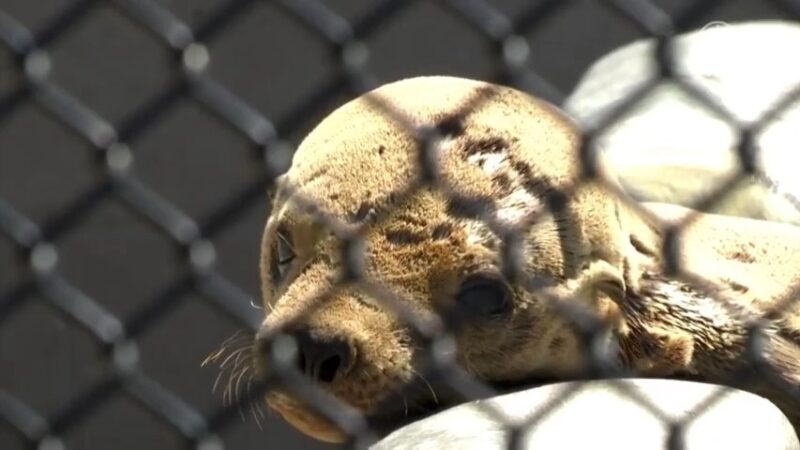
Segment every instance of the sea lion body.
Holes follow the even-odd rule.
[[[485,316],[463,320],[454,330],[454,360],[463,370],[486,382],[514,382],[537,376],[570,378],[586,373],[589,358],[580,329],[558,308],[570,302],[612,331],[602,338],[619,344],[614,358],[621,368],[648,376],[689,376],[726,384],[747,355],[748,322],[783,301],[800,278],[800,230],[790,225],[703,214],[696,216],[679,239],[682,268],[708,282],[692,285],[686,277],[666,276],[661,255],[668,224],[691,211],[668,205],[632,205],[618,192],[613,178],[599,161],[595,179],[586,181],[580,163],[581,138],[575,126],[554,107],[515,90],[482,82],[446,77],[422,77],[388,84],[335,110],[304,139],[278,189],[263,238],[261,269],[266,317],[258,338],[263,341],[281,331],[295,335],[305,356],[299,367],[337,398],[365,414],[374,414],[391,392],[420,379],[425,349],[407,322],[383,303],[376,290],[357,283],[331,290],[339,279],[349,277],[342,251],[343,238],[356,236],[363,245],[361,276],[396,294],[396,300],[419,318],[429,318],[476,300],[473,292],[488,292],[497,304],[476,306]],[[300,430],[321,440],[338,441],[346,438],[340,429],[287,391],[269,391],[266,403]],[[760,353],[775,366],[782,381],[798,386],[797,350],[787,339],[800,328],[794,307],[767,330],[769,346]],[[422,177],[419,137],[432,129],[440,132],[435,145],[435,183]],[[795,421],[800,408],[770,386],[750,383],[743,386],[769,396]],[[523,276],[512,281],[503,259],[513,248]],[[436,393],[425,388],[404,398],[410,404],[429,402]],[[734,310],[721,306],[710,297],[727,298]],[[256,353],[252,363],[262,370],[266,359]],[[520,238],[506,245],[497,233]],[[326,357],[313,356],[324,342]],[[471,291],[475,278],[482,291]]]

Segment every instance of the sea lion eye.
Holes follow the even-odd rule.
[[[509,310],[510,302],[510,293],[506,284],[500,279],[483,275],[471,277],[465,280],[461,286],[456,297],[456,301],[459,308],[468,316],[483,318],[497,318],[501,317]]]
[[[274,285],[282,281],[288,271],[291,262],[295,259],[296,255],[293,249],[289,234],[283,229],[278,229],[276,233],[277,239],[272,252],[271,265],[271,274]]]

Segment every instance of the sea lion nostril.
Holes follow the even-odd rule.
[[[318,382],[330,383],[349,365],[351,352],[350,344],[342,338],[326,336],[304,329],[291,333],[297,342],[298,348],[297,369]]]
[[[341,357],[337,354],[326,359],[320,364],[318,374],[318,379],[323,382],[329,383],[333,381],[336,375],[341,364]]]
[[[297,369],[301,372],[305,373],[307,368],[306,360],[303,352],[301,351],[300,351],[297,357]]]

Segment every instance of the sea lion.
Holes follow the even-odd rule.
[[[433,323],[441,316],[453,338],[453,361],[461,370],[488,383],[514,383],[538,377],[576,378],[598,371],[591,355],[602,354],[608,371],[659,377],[687,377],[734,385],[768,396],[798,425],[800,421],[800,404],[780,388],[800,384],[800,352],[791,341],[799,334],[797,307],[781,308],[800,279],[800,230],[792,225],[698,213],[670,205],[638,205],[627,199],[601,161],[587,159],[577,127],[555,107],[512,88],[452,77],[419,77],[385,85],[338,108],[313,129],[298,148],[289,171],[280,180],[262,240],[261,276],[266,317],[252,347],[249,372],[268,377],[273,370],[268,356],[278,334],[292,336],[297,348],[296,369],[350,408],[367,416],[447,400],[435,389],[418,389],[388,403],[394,392],[424,379],[423,355],[430,353],[409,320]],[[302,432],[327,442],[344,441],[348,435],[327,415],[309,406],[289,389],[272,387],[264,396],[268,405]],[[737,383],[753,352],[772,378],[754,376]],[[693,218],[677,235],[671,225],[684,216]],[[392,303],[374,287],[378,285],[393,293]],[[752,334],[753,323],[769,322]],[[665,251],[678,257],[664,260]]]

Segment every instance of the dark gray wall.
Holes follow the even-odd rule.
[[[210,43],[211,75],[269,118],[279,122],[332,73],[327,46],[282,10],[268,2],[258,3]],[[245,140],[190,100],[181,102],[131,144],[136,152],[135,174],[192,217],[202,217],[259,172]],[[103,2],[47,48],[53,58],[53,80],[114,124],[165,86],[172,69],[160,43]],[[125,318],[171,281],[180,269],[170,241],[118,203],[108,200],[82,218],[79,225],[58,240],[61,274],[113,313]],[[0,323],[0,386],[47,416],[100,377],[105,369],[91,338],[58,315],[41,299],[33,295],[13,316]],[[34,220],[45,220],[97,180],[98,172],[85,143],[29,102],[0,122],[0,197]],[[448,74],[484,79],[492,73],[494,58],[481,35],[432,2],[413,2],[368,39],[371,69],[385,81],[423,74]],[[237,328],[237,324],[221,315],[197,295],[188,295],[176,309],[139,338],[143,370],[197,409],[206,413],[220,405],[221,395],[210,393],[216,371],[198,366],[203,357]],[[578,1],[528,34],[534,68],[566,94],[591,61],[615,47],[641,37],[636,28],[592,1]],[[181,438],[126,397],[117,395],[64,437],[71,449],[111,449],[175,448]],[[258,201],[213,240],[219,256],[218,270],[254,298],[258,300],[257,261],[260,232],[267,213],[266,201]],[[228,448],[327,448],[298,434],[276,418],[269,418],[260,431],[251,419],[230,428],[224,435]],[[0,9],[35,30],[70,3],[66,0],[0,0]],[[765,1],[734,1],[708,15],[707,21],[781,17]],[[200,23],[222,0],[161,0],[162,4],[191,25]],[[11,240],[0,234],[0,294],[13,286],[21,274]],[[286,137],[295,145],[312,124],[345,98],[338,98],[305,117]],[[331,0],[328,5],[349,20],[360,16],[373,2],[366,0]],[[0,96],[12,89],[17,80],[7,54],[0,52]],[[0,422],[0,449],[13,449],[21,441]],[[514,14],[533,2],[504,0],[494,4],[507,14]],[[679,1],[665,0],[657,3],[674,7]]]

